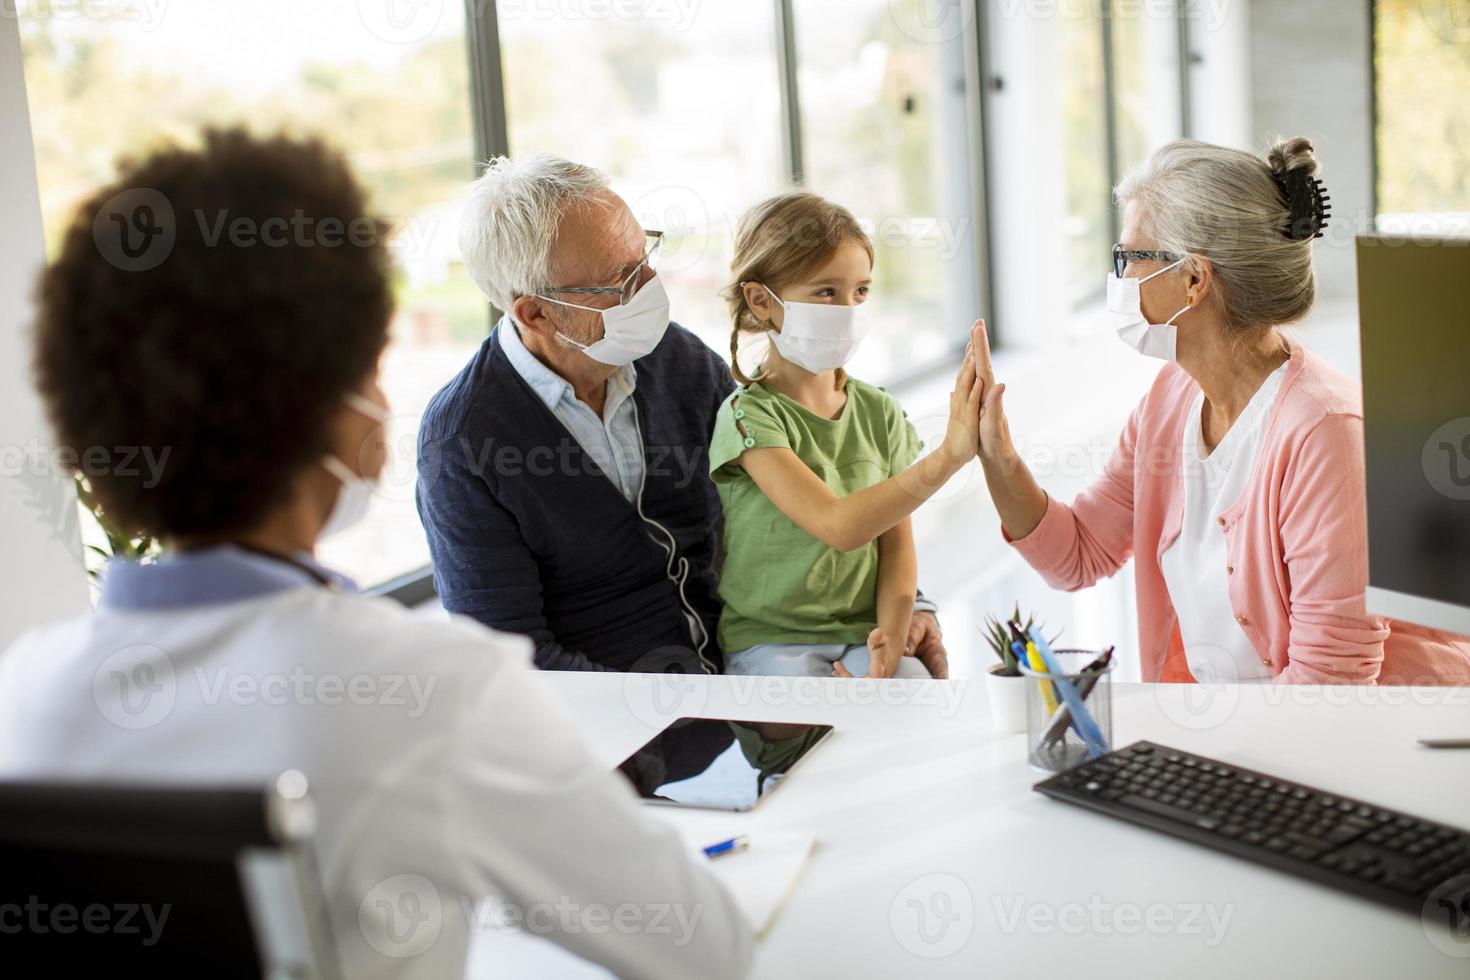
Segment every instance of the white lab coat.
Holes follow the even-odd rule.
[[[530,665],[530,643],[465,621],[428,622],[387,601],[305,586],[251,599],[170,610],[106,610],[29,633],[0,655],[0,776],[213,783],[268,780],[291,768],[306,773],[318,812],[315,851],[347,977],[442,978],[462,975],[471,932],[522,927],[626,977],[719,978],[745,975],[752,957],[752,936],[734,901],[705,868],[693,862],[671,829],[646,819],[624,781],[594,761],[576,723]],[[489,914],[476,926],[465,907]],[[418,918],[388,921],[393,909]]]

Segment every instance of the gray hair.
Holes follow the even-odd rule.
[[[468,274],[497,308],[508,312],[517,297],[548,290],[551,253],[562,217],[571,206],[596,200],[608,187],[608,179],[601,171],[545,153],[536,153],[516,162],[505,156],[493,159],[472,186],[459,228],[459,246]]]
[[[1310,237],[1297,241],[1287,236],[1294,217],[1278,179],[1301,170],[1303,178],[1316,175],[1318,164],[1312,142],[1305,138],[1275,141],[1267,157],[1185,139],[1164,146],[1119,184],[1115,193],[1120,204],[1139,203],[1141,225],[1153,235],[1158,249],[1208,259],[1213,266],[1225,320],[1243,332],[1292,323],[1305,317],[1315,302],[1316,286]]]

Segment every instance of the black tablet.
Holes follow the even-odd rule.
[[[789,772],[833,731],[830,725],[740,721],[680,717],[617,767],[646,801],[653,803],[698,808],[738,811],[749,811],[783,782]]]

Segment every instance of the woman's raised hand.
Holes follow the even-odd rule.
[[[985,320],[977,320],[972,330],[969,348],[973,353],[978,379],[985,389],[980,413],[978,454],[984,463],[993,464],[1009,461],[1014,453],[1002,400],[1007,386],[995,382],[994,373]]]

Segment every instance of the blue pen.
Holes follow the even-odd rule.
[[[1086,708],[1071,682],[1063,678],[1053,652],[1039,631],[1033,628],[1029,634],[1053,679],[1053,684],[1067,706],[1075,726],[1083,738],[1090,758],[1097,758],[1111,750],[1100,728]]]
[[[712,859],[745,850],[749,845],[749,838],[745,834],[704,847],[703,852],[707,857]]]

